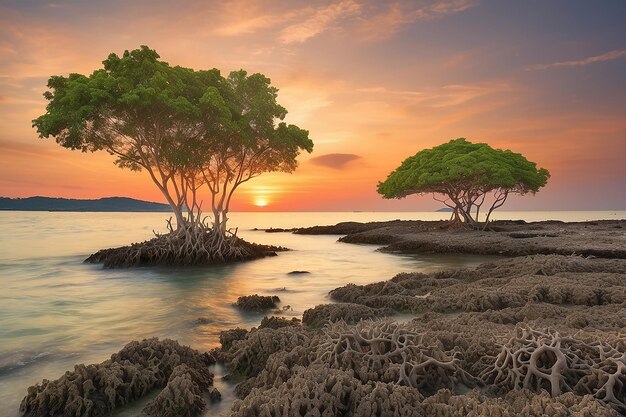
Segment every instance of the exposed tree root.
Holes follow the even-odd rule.
[[[461,343],[458,351],[446,351],[437,341],[441,335],[438,324],[433,322],[435,331],[427,334],[419,333],[417,322],[402,324],[386,321],[366,320],[353,327],[341,322],[330,325],[295,344],[286,343],[281,350],[275,351],[275,344],[255,344],[255,355],[259,357],[270,353],[261,372],[238,385],[236,391],[241,400],[233,405],[231,417],[249,417],[342,416],[346,417],[465,416],[557,416],[561,417],[582,416],[617,417],[623,410],[606,400],[605,389],[610,390],[618,401],[622,394],[613,387],[621,386],[615,376],[620,370],[606,364],[604,377],[586,381],[584,376],[578,380],[586,382],[551,393],[533,386],[505,389],[495,396],[495,386],[485,386],[463,369],[468,364],[456,357],[471,347]],[[599,355],[592,342],[587,343],[574,338],[559,336],[562,346],[576,346],[577,356]],[[268,341],[283,337],[286,330],[298,335],[302,330],[293,326],[263,333],[263,337]],[[551,354],[546,350],[537,355],[538,370],[549,376],[552,372],[541,369]],[[475,324],[467,329],[478,338],[486,332]],[[557,334],[546,330],[533,331],[537,338]],[[580,390],[581,385],[603,387],[591,392]],[[616,359],[613,350],[606,349],[602,352]],[[459,329],[447,327],[450,338]],[[481,389],[467,390],[472,385],[482,386]],[[229,350],[241,349],[242,345]],[[251,339],[244,343],[250,346]]]
[[[158,265],[190,266],[242,261],[256,259],[268,256],[275,256],[277,251],[283,251],[288,249],[280,247],[261,245],[247,242],[239,238],[234,234],[224,234],[216,232],[211,229],[195,227],[175,231],[162,235],[157,234],[155,238],[144,242],[122,247],[101,250],[87,258],[84,262],[93,263],[102,263],[105,268],[132,267]]]
[[[460,367],[457,357],[459,351],[444,351],[438,346],[423,341],[424,335],[416,332],[411,324],[400,324],[387,320],[363,321],[353,326],[340,322],[327,326],[324,330],[327,340],[319,345],[317,362],[326,364],[332,368],[346,370],[353,370],[358,378],[363,382],[374,381],[388,382],[417,388],[424,394],[430,394],[441,388],[448,388],[453,390],[460,384],[471,387],[476,385],[477,380]]]
[[[626,413],[626,355],[624,340],[615,342],[621,346],[615,347],[605,341],[596,340],[588,343],[573,337],[566,337],[553,330],[535,330],[526,325],[518,325],[514,336],[501,346],[501,352],[493,360],[493,365],[483,371],[480,376],[485,382],[507,391],[513,389],[529,389],[535,391],[546,389],[554,397],[570,392],[584,395],[589,394],[622,413]]]

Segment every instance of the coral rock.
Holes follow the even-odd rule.
[[[252,295],[239,297],[237,301],[234,305],[242,310],[247,311],[261,311],[273,309],[277,307],[277,305],[280,301],[279,297],[275,296],[261,296],[257,294]]]
[[[319,305],[314,308],[304,311],[303,316],[303,323],[307,326],[313,328],[319,328],[328,323],[336,322],[342,320],[349,324],[355,324],[361,320],[375,318],[393,314],[393,310],[389,309],[375,309],[363,305],[351,303],[338,303],[336,304],[325,304]]]

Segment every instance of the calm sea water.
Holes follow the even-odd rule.
[[[337,243],[337,236],[306,236],[283,233],[270,234],[251,229],[275,227],[287,228],[336,223],[342,221],[377,221],[399,219],[437,220],[448,218],[446,213],[232,213],[230,226],[238,226],[240,236],[253,242],[286,246],[294,250],[273,257],[234,265],[202,268],[144,268],[121,270],[104,270],[99,266],[83,264],[83,258],[100,249],[152,238],[152,230],[163,231],[167,215],[163,213],[82,213],[0,212],[1,235],[0,240],[0,416],[16,416],[19,404],[29,386],[45,378],[54,379],[77,363],[92,363],[104,360],[130,340],[153,336],[173,338],[202,350],[217,346],[219,331],[239,326],[250,327],[258,324],[263,315],[243,314],[230,305],[240,296],[255,293],[280,296],[287,316],[300,316],[304,310],[328,301],[327,291],[347,283],[361,284],[387,279],[402,271],[428,271],[453,267],[473,267],[487,258],[472,256],[401,256],[376,252],[377,246]],[[555,219],[569,221],[626,218],[626,211],[613,212],[499,212],[495,218],[535,220]],[[219,383],[226,400],[221,405],[208,408],[206,416],[215,416],[228,407],[232,396],[227,385]],[[309,270],[311,275],[286,275],[292,270]],[[131,410],[118,415],[133,415]]]

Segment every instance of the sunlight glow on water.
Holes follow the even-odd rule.
[[[232,265],[200,268],[144,268],[120,270],[103,270],[100,266],[83,264],[83,259],[97,250],[152,238],[152,229],[164,231],[165,213],[82,213],[0,212],[3,235],[0,248],[0,416],[14,416],[27,387],[45,378],[55,379],[76,363],[101,362],[131,340],[155,336],[172,338],[202,350],[217,346],[219,331],[239,326],[248,327],[257,326],[263,314],[243,314],[230,305],[240,296],[255,293],[280,296],[283,306],[290,305],[286,316],[300,316],[304,310],[328,301],[327,291],[349,283],[361,284],[388,279],[400,272],[433,270],[452,267],[475,266],[487,257],[450,255],[442,256],[423,255],[401,256],[376,252],[376,246],[337,243],[337,236],[310,236],[254,231],[250,229],[276,227],[285,228],[335,223],[348,220],[361,221],[404,219],[434,220],[448,217],[448,213],[233,213],[230,225],[239,227],[239,235],[249,241],[285,246],[293,250],[274,257]],[[586,212],[536,213],[499,213],[500,218],[553,219],[578,220],[626,217],[625,212]],[[307,270],[312,274],[288,275],[292,270]],[[210,409],[207,415],[214,415],[219,409]]]

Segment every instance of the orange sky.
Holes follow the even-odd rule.
[[[460,136],[520,152],[553,173],[549,185],[534,197],[513,198],[508,209],[626,209],[626,52],[625,7],[620,2],[572,6],[568,1],[540,2],[516,2],[456,0],[397,2],[344,0],[304,2],[280,1],[99,2],[75,1],[53,3],[9,0],[0,5],[0,195],[17,197],[37,195],[88,198],[119,195],[162,202],[163,198],[145,175],[117,169],[107,154],[84,154],[63,149],[50,140],[39,140],[29,121],[44,112],[43,92],[49,75],[92,72],[108,54],[148,44],[170,63],[196,68],[218,68],[225,73],[239,68],[265,73],[280,90],[279,102],[289,110],[288,121],[309,130],[316,147],[313,154],[300,156],[300,166],[294,174],[267,174],[246,185],[235,199],[235,210],[430,210],[441,207],[429,197],[412,197],[399,201],[382,200],[374,191],[377,184],[407,156]],[[267,206],[254,206],[263,199]]]

